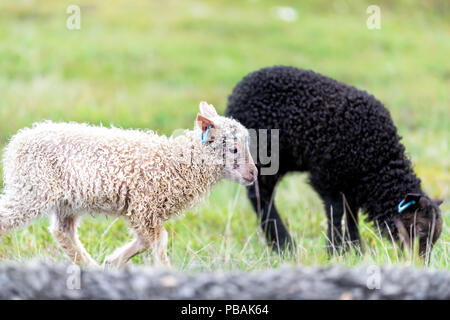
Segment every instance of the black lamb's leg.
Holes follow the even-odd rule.
[[[359,208],[346,201],[345,208],[346,223],[345,234],[345,241],[359,252],[361,252],[361,242],[359,233],[358,220],[358,212]],[[345,197],[344,200],[345,202]]]
[[[327,218],[327,223],[328,227],[327,234],[327,250],[329,254],[340,254],[342,250],[342,243],[343,239],[342,228],[342,220],[344,212],[343,202],[341,197],[336,195],[337,196],[327,196],[323,197]]]
[[[258,175],[258,181],[247,189],[249,198],[255,211],[260,219],[260,224],[265,234],[268,244],[275,250],[282,251],[288,247],[291,248],[295,245],[282,221],[274,203],[274,191],[278,180],[280,179],[281,175],[276,175],[264,176]],[[257,192],[257,188],[256,183],[258,183],[259,195]]]

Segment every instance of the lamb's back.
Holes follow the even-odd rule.
[[[306,170],[314,169],[327,172],[327,175],[352,175],[375,170],[393,158],[398,157],[403,149],[398,143],[400,138],[389,112],[381,102],[367,92],[312,71],[286,66],[275,66],[258,70],[247,75],[236,85],[228,99],[227,115],[234,117],[248,128],[280,129],[280,160],[289,159],[285,162],[295,161],[293,167],[301,166]]]

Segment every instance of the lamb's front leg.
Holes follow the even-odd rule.
[[[117,249],[110,255],[106,257],[103,264],[104,268],[112,267],[114,266],[119,267],[123,266],[133,257],[138,254],[143,252],[149,248],[150,246],[149,242],[146,239],[139,235],[137,235],[135,239],[134,239],[129,243]]]
[[[156,264],[161,266],[170,267],[170,263],[167,254],[168,234],[163,225],[159,227],[152,229],[153,233],[153,239],[151,243],[153,252],[154,259]]]
[[[138,254],[143,252],[149,248],[152,247],[156,263],[164,266],[170,266],[166,251],[168,239],[167,231],[165,230],[163,226],[158,227],[146,230],[145,234],[138,231],[136,237],[133,241],[118,249],[112,254],[105,259],[104,267],[117,266],[123,266],[133,257]]]

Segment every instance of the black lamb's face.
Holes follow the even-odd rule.
[[[400,239],[408,245],[413,244],[416,237],[419,237],[419,252],[420,256],[429,259],[429,256],[434,245],[440,237],[443,227],[443,223],[441,211],[439,207],[443,201],[439,199],[431,199],[422,195],[417,195],[414,205],[413,205],[401,212],[395,222],[398,230]]]

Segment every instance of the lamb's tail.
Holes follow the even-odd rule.
[[[23,225],[27,222],[33,217],[27,209],[24,201],[19,201],[15,199],[6,193],[0,194],[0,236],[7,232]]]
[[[5,195],[2,189],[0,196],[0,235],[4,234],[8,229],[9,222],[9,218],[11,215],[11,210],[8,209],[6,196]]]
[[[4,199],[5,197],[3,193],[3,190],[1,190],[0,199],[0,234],[1,236],[4,232],[6,218],[8,214],[8,212],[5,207],[5,203]]]

